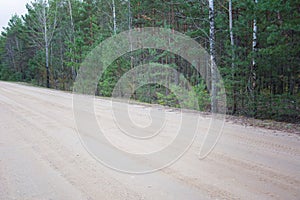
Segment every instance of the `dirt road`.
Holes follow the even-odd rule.
[[[225,123],[222,136],[213,152],[205,160],[198,160],[197,155],[203,138],[199,136],[184,156],[172,165],[155,173],[136,175],[117,172],[99,163],[84,149],[77,133],[72,108],[72,94],[58,91],[39,88],[4,82],[0,82],[0,199],[6,200],[13,199],[63,199],[92,199],[96,200],[113,199],[205,199],[300,199],[300,137],[296,135],[277,131],[272,131],[229,123]],[[97,115],[104,118],[106,124],[113,123],[109,118],[105,118],[108,111],[108,100],[98,98],[97,103],[99,111]],[[115,145],[119,145],[123,148],[130,144],[114,135],[111,139],[115,139]],[[203,117],[200,126],[200,130],[207,130],[209,117]],[[139,114],[148,108],[143,106],[136,106]],[[169,116],[175,116],[176,112],[169,110]],[[170,135],[163,136],[167,141]],[[163,140],[156,143],[163,144]],[[128,151],[132,150],[129,145]]]

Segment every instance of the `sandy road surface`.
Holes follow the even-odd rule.
[[[199,136],[191,148],[181,159],[171,166],[152,174],[136,175],[120,173],[103,166],[84,150],[76,132],[72,109],[72,94],[10,83],[0,82],[0,199],[63,199],[161,199],[279,199],[300,199],[300,140],[299,136],[276,131],[272,131],[226,123],[221,138],[214,151],[204,160],[197,159],[201,136]],[[106,117],[107,100],[100,99],[97,105],[100,111],[98,115],[106,120],[107,125],[112,121]],[[200,127],[201,131],[207,129],[208,119],[203,118]],[[115,142],[118,146],[118,137],[114,136]],[[138,109],[145,110],[144,106],[139,106]],[[177,114],[170,111],[170,116]],[[130,144],[123,141],[121,144]],[[116,129],[111,129],[113,133]]]

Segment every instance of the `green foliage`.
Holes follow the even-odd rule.
[[[157,102],[161,105],[162,105],[179,108],[190,109],[196,109],[202,111],[206,111],[210,105],[210,98],[208,93],[205,88],[206,86],[202,82],[192,87],[188,92],[184,92],[182,87],[176,86],[171,86],[170,90],[167,95],[160,92],[156,92],[157,98]],[[180,95],[177,94],[182,94]]]
[[[228,111],[233,114],[288,121],[299,122],[300,104],[300,25],[299,1],[259,0],[256,5],[253,0],[232,0],[233,12],[233,23],[234,47],[230,44],[228,13],[228,1],[215,0],[216,52],[217,64],[226,87]],[[113,35],[112,1],[78,0],[49,0],[46,9],[48,35],[51,39],[49,50],[50,83],[53,88],[67,90],[71,89],[81,64],[86,58],[90,51],[107,38]],[[169,52],[155,49],[143,49],[127,54],[116,60],[111,64],[100,78],[97,89],[97,94],[103,96],[110,96],[119,79],[128,71],[142,64],[149,63],[159,63],[174,68],[178,73],[178,77],[183,76],[189,81],[191,89],[189,93],[183,91],[189,87],[178,82],[168,88],[155,84],[150,84],[137,88],[132,84],[132,98],[140,101],[178,107],[190,108],[194,108],[194,100],[198,101],[200,111],[210,111],[210,96],[208,91],[209,85],[203,82],[210,74],[209,69],[202,78],[199,73],[194,70],[189,63],[182,58]],[[41,8],[40,0],[35,0],[26,6],[28,13],[23,16],[13,16],[0,36],[0,79],[10,81],[24,81],[39,85],[46,86],[45,53],[45,43],[43,35],[43,28],[40,14]],[[125,1],[115,1],[116,9],[117,33],[133,28],[140,28],[152,26],[169,28],[183,33],[198,41],[209,52],[209,34],[208,1],[191,1],[179,0],[169,1],[147,0],[143,1],[137,0]],[[256,52],[252,51],[253,19],[257,19],[258,31],[258,43]],[[253,95],[249,90],[254,71],[256,79]],[[107,49],[108,56],[114,55],[114,49]],[[256,61],[255,69],[251,71],[252,59]],[[81,86],[93,84],[86,82]],[[180,93],[180,98],[175,94]]]

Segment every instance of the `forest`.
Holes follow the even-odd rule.
[[[151,0],[34,0],[29,4],[25,5],[28,11],[24,16],[13,15],[2,32],[0,38],[0,80],[20,82],[26,82],[34,85],[63,90],[71,91],[81,64],[92,50],[104,40],[126,30],[148,27],[160,27],[180,32],[194,39],[208,52],[212,55],[223,79],[226,91],[227,103],[227,113],[233,115],[297,123],[300,121],[300,0]],[[177,55],[167,51],[148,49],[141,49],[124,55],[113,62],[107,69],[99,81],[96,95],[110,97],[115,86],[122,75],[139,64],[154,62],[168,65],[175,69],[189,81],[196,96],[187,95],[186,99],[198,98],[199,110],[208,112],[212,110],[209,88],[210,83],[206,83],[204,78],[191,68],[191,64]],[[179,102],[169,88],[155,84],[150,84],[136,89],[132,98],[138,101],[177,107]],[[181,90],[179,86],[174,89]]]

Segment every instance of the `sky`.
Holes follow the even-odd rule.
[[[26,3],[30,3],[31,0],[0,0],[0,33],[3,29],[3,27],[7,27],[8,22],[9,20],[14,14],[23,15],[27,12],[26,7],[25,8]]]

